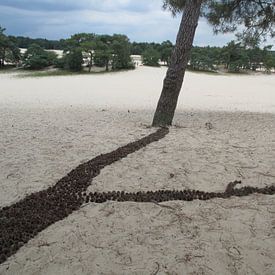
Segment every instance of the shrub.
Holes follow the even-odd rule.
[[[35,69],[42,69],[55,64],[56,60],[57,60],[57,56],[55,53],[46,51],[38,45],[34,44],[28,48],[28,49],[24,55],[23,64],[24,68]]]
[[[145,50],[142,55],[143,64],[149,66],[159,66],[160,54],[158,51],[152,48],[148,48],[150,49]]]
[[[64,68],[71,71],[82,71],[83,57],[81,49],[74,49],[74,50],[69,52],[64,58]]]

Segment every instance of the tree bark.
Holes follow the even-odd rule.
[[[106,70],[108,73],[109,69],[109,59],[106,63]]]
[[[185,6],[174,50],[172,54],[171,61],[164,80],[162,92],[155,112],[153,121],[152,126],[167,126],[172,124],[172,122],[177,104],[178,98],[182,85],[185,73],[187,67],[194,38],[196,29],[198,24],[202,2],[204,0],[187,0]]]
[[[3,68],[5,64],[6,52],[6,48],[3,48],[0,59],[0,67]]]
[[[93,54],[91,50],[90,53],[90,57],[89,68],[89,72],[91,72],[91,69],[93,65]]]

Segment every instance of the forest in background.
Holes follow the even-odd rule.
[[[113,70],[132,69],[136,66],[134,65],[130,55],[138,55],[142,56],[142,61],[144,65],[152,66],[169,65],[171,54],[174,46],[171,41],[165,41],[161,43],[135,42],[131,42],[127,36],[118,34],[110,35],[100,35],[85,33],[76,34],[67,39],[54,40],[40,39],[42,38],[34,39],[27,37],[5,35],[5,29],[0,28],[0,67],[4,67],[4,63],[13,64],[28,69],[42,69],[51,66],[73,71],[79,71],[83,69],[84,60],[86,60],[85,65],[90,72],[94,66],[105,68],[106,71]],[[202,47],[194,46],[192,49],[188,67],[192,70],[199,71],[208,71],[215,72],[219,71],[232,72],[255,71],[259,70],[267,72],[272,72],[275,68],[275,51],[272,51],[272,46],[267,46],[263,48],[256,44],[252,47],[247,47],[235,41],[232,41],[223,47]],[[61,59],[54,52],[45,50],[60,50],[64,53]],[[28,49],[23,55],[18,48]]]

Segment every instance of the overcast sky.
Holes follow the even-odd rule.
[[[175,41],[176,35],[178,29],[180,17],[173,18],[169,12],[162,10],[162,0],[0,0],[0,26],[7,28],[6,33],[12,35],[27,36],[37,38],[57,39],[70,37],[73,33],[86,32],[101,34],[110,34],[117,33],[126,34],[133,41],[161,42],[165,40]],[[205,21],[201,20],[196,35],[195,44],[200,46],[213,45],[222,46],[234,38],[234,34],[214,36],[210,26]]]

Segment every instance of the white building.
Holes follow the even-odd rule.
[[[131,55],[132,62],[134,63],[135,67],[142,66],[143,64],[142,60],[142,56],[140,55]]]

